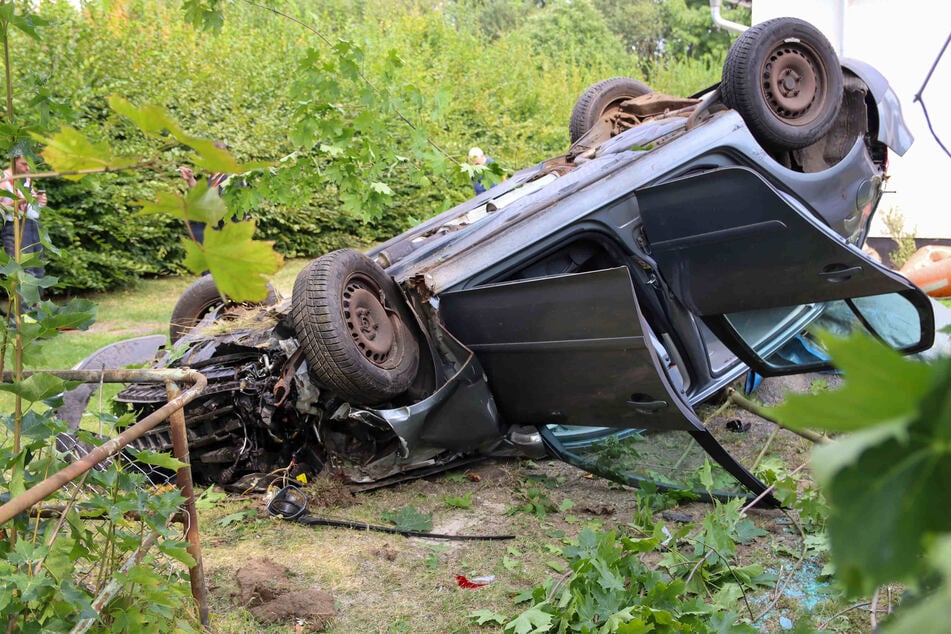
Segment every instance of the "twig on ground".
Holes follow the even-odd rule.
[[[776,484],[772,484],[739,511],[740,516],[743,516],[760,501],[772,492],[776,488]],[[808,463],[804,463],[792,471],[788,475],[793,476],[806,467]]]
[[[807,548],[804,531],[796,518],[784,509],[782,511],[793,523],[800,535],[802,544],[800,553],[797,559],[791,567],[788,575],[780,586],[777,582],[777,588],[773,594],[773,598],[767,607],[757,616],[753,620],[754,623],[758,621],[771,611],[779,601],[785,588],[792,579],[795,571],[801,566],[806,556]]]
[[[818,629],[823,630],[833,621],[837,618],[853,610],[869,606],[871,602],[861,602],[848,607],[836,613],[824,622],[819,625]]]
[[[562,574],[561,576],[552,588],[547,597],[546,596],[546,601],[550,601],[554,598],[555,594],[560,587],[574,572],[573,570],[569,570]]]
[[[757,456],[749,470],[755,472],[758,466],[768,450],[779,431],[780,427],[776,425]]]
[[[688,586],[694,575],[699,569],[705,560],[712,554],[717,554],[726,566],[729,571],[740,588],[744,602],[751,618],[753,617],[752,609],[748,599],[746,590],[738,576],[729,562],[728,558],[724,557],[717,549],[710,545],[699,539],[691,540],[687,538],[690,541],[695,541],[704,547],[709,549],[696,563],[690,572],[684,583],[685,588]]]

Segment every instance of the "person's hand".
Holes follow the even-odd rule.
[[[35,197],[38,205],[41,207],[47,206],[47,196],[46,192],[41,190],[37,192]]]
[[[181,176],[186,182],[189,188],[194,187],[197,183],[192,169],[186,166],[179,166],[179,172]]]

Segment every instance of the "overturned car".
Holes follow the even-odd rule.
[[[206,392],[186,409],[192,467],[197,478],[227,484],[247,474],[287,467],[311,473],[324,470],[356,483],[385,483],[416,477],[488,455],[551,455],[630,484],[647,478],[665,487],[687,487],[697,444],[721,467],[718,489],[759,493],[766,488],[703,426],[694,409],[751,368],[764,376],[824,369],[822,356],[795,354],[806,328],[819,322],[842,331],[863,330],[908,354],[929,348],[935,333],[930,301],[913,284],[867,257],[861,248],[883,189],[889,148],[901,155],[911,143],[893,91],[872,67],[853,60],[839,60],[821,33],[802,21],[784,18],[759,24],[740,36],[727,57],[721,84],[686,100],[659,94],[633,79],[615,78],[593,85],[578,101],[570,121],[571,146],[568,153],[519,172],[499,185],[364,254],[347,249],[312,260],[297,278],[292,298],[211,327],[214,311],[161,356],[158,365],[196,368],[210,379]],[[166,401],[163,387],[132,384],[117,399],[145,412]],[[159,427],[137,442],[143,448],[170,450],[169,429]]]

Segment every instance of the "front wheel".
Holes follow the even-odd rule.
[[[173,345],[199,323],[203,318],[214,310],[236,304],[223,297],[210,274],[206,274],[187,287],[175,305],[170,318],[169,335],[170,340]],[[268,283],[268,296],[260,305],[273,305],[278,301],[273,288]]]

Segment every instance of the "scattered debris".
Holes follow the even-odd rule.
[[[456,575],[455,579],[458,586],[463,589],[477,589],[486,586],[495,581],[495,576],[491,575],[475,577],[470,580],[464,575]]]
[[[661,515],[664,520],[676,522],[685,524],[692,523],[694,520],[690,514],[673,511],[664,511]]]
[[[727,421],[725,425],[727,430],[736,433],[741,433],[749,431],[751,427],[751,423],[742,421],[739,419],[732,419]]]

